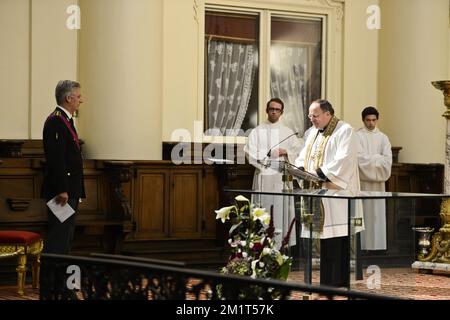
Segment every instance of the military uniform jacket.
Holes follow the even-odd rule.
[[[70,198],[85,198],[82,154],[75,128],[71,125],[67,116],[61,109],[57,108],[54,112],[50,114],[45,123],[43,131],[43,140],[46,162],[46,168],[44,178],[43,192],[48,201],[60,193],[67,192]]]

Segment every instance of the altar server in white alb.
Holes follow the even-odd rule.
[[[362,191],[385,191],[385,183],[391,175],[392,157],[391,145],[387,136],[377,128],[377,124],[379,117],[379,113],[376,108],[370,106],[365,108],[362,112],[362,119],[364,126],[357,131],[357,135],[359,142],[358,158],[359,168],[359,173]],[[386,235],[386,202],[382,199],[372,199],[363,201],[364,218],[365,224],[365,229],[361,234],[361,250],[387,250]]]
[[[255,168],[253,183],[253,190],[281,192],[283,188],[282,174],[277,167],[280,161],[287,161],[293,163],[301,147],[301,142],[294,131],[280,123],[280,119],[284,110],[284,104],[282,100],[278,98],[273,98],[268,101],[266,106],[267,120],[252,130],[248,137],[248,142],[244,149],[249,161]],[[279,246],[287,233],[290,224],[295,217],[294,198],[286,196],[266,195],[257,195],[252,197],[252,202],[264,208],[269,212],[271,205],[274,205],[274,213],[275,243]],[[295,237],[295,225],[292,229],[289,240],[289,245],[292,246],[296,244]],[[291,188],[293,182],[289,182]]]
[[[323,179],[322,185],[315,188],[347,190],[357,193],[360,189],[357,158],[358,142],[353,129],[350,125],[336,117],[332,105],[326,100],[316,100],[309,107],[309,117],[314,126],[307,138],[305,145],[295,163],[298,167],[302,167],[307,171],[317,175]],[[349,270],[348,203],[347,199],[313,198],[313,211],[314,215],[313,238],[320,237],[320,284],[339,287],[347,286],[349,279]],[[362,217],[362,206],[360,200],[354,202],[352,217]],[[310,235],[309,225],[303,224],[301,237],[306,238]],[[362,230],[363,226],[359,226],[354,229],[357,233]],[[307,201],[312,198],[302,197]]]

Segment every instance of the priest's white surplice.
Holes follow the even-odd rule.
[[[320,168],[324,174],[332,183],[324,183],[323,188],[348,190],[357,193],[360,189],[357,158],[358,143],[353,128],[348,124],[340,120],[337,124],[325,147],[323,157],[323,163]],[[317,237],[323,239],[348,236],[348,200],[344,199],[335,199],[323,198],[322,200],[324,215],[323,230],[313,230],[313,238]],[[324,136],[318,129],[313,128],[309,134],[304,147],[295,162],[295,166],[302,167],[309,171],[314,172],[313,163],[313,156],[310,157],[309,163],[305,163],[308,146],[312,144],[312,154],[316,152]],[[360,200],[352,200],[352,217],[362,218],[362,205]],[[309,237],[310,233],[307,225],[302,225],[301,237]],[[359,232],[364,229],[364,225],[355,227],[354,232]]]
[[[369,130],[366,127],[358,129],[357,134],[359,145],[358,156],[359,172],[361,183],[361,190],[366,191],[385,191],[385,183],[391,175],[392,157],[391,145],[387,136],[377,128]],[[364,200],[363,205],[365,225],[365,229],[361,234],[361,249],[366,250],[383,250],[387,249],[386,230],[386,202],[382,199],[374,199],[372,200]]]
[[[289,162],[294,161],[301,147],[301,141],[293,131],[279,122],[273,123],[267,121],[253,129],[248,138],[248,142],[244,149],[248,157],[249,161],[255,168],[255,172],[253,182],[253,190],[281,192],[283,188],[282,173],[273,166],[278,160],[286,160],[273,155],[267,156],[270,150],[274,151],[279,148],[287,150]],[[288,231],[289,225],[295,217],[294,197],[285,196],[262,195],[252,196],[252,202],[264,208],[269,212],[271,205],[274,205],[274,211],[275,243],[281,246],[281,241]],[[295,245],[295,225],[291,233],[289,240],[289,245]],[[273,161],[271,167],[265,167],[262,162],[268,163],[268,161]]]

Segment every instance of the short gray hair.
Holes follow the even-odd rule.
[[[65,98],[71,94],[74,88],[79,88],[81,87],[79,83],[75,81],[69,80],[60,80],[57,85],[55,89],[55,96],[57,104],[61,106]]]

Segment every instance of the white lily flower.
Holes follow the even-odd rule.
[[[264,220],[267,220],[267,215],[269,218],[269,222],[270,220],[270,215],[266,212],[264,208],[255,208],[252,212],[251,216],[253,217],[253,221],[259,220],[262,222],[264,222]]]
[[[221,219],[222,223],[225,223],[225,220],[229,220],[229,216],[232,209],[233,208],[235,208],[235,206],[231,206],[227,207],[224,207],[218,210],[215,210],[216,214],[216,219]]]
[[[258,208],[254,210],[252,214],[253,218],[253,221],[260,220],[263,225],[268,226],[270,223],[271,216],[270,215],[268,212],[266,212],[264,208]]]
[[[271,253],[271,249],[266,247],[265,247],[262,252],[261,255],[261,256],[268,255]]]
[[[238,201],[245,201],[250,202],[249,199],[248,199],[245,197],[241,195],[237,195],[239,196],[235,197],[235,200]]]
[[[245,242],[247,241],[241,241],[240,244],[242,247],[245,247],[247,243]]]

